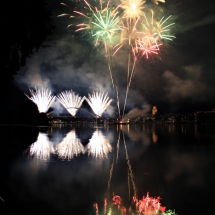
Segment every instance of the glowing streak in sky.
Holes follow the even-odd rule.
[[[91,139],[90,138],[88,145],[87,143],[86,148],[89,156],[90,155],[91,155],[96,158],[100,158],[107,157],[108,153],[112,151],[112,147],[109,142],[106,138],[102,133],[101,131],[97,130],[93,133],[93,135]]]
[[[72,90],[67,90],[69,91],[65,90],[67,91],[61,92],[61,93],[57,95],[57,98],[60,102],[67,110],[73,117],[75,116],[78,110],[81,106],[84,100],[84,96],[83,98],[79,96],[80,95],[74,93]]]
[[[86,100],[92,109],[93,111],[97,116],[97,117],[101,117],[104,111],[105,111],[112,101],[112,99],[111,99],[107,96],[107,92],[105,95],[103,92],[93,92],[93,94],[92,95],[88,94],[88,98],[85,97]]]
[[[143,16],[143,20],[138,18],[134,21],[132,26],[131,22],[126,21],[123,28],[121,42],[117,44],[114,48],[115,49],[114,56],[118,52],[121,47],[127,43],[133,54],[132,58],[129,51],[128,56],[128,64],[127,81],[127,85],[124,103],[123,115],[124,115],[128,94],[130,88],[131,82],[134,76],[135,72],[135,66],[139,55],[141,57],[145,56],[147,60],[151,54],[159,54],[161,43],[162,40],[166,40],[170,41],[175,37],[170,34],[170,29],[174,23],[168,23],[171,17],[163,18],[158,21],[154,19],[154,11],[150,9],[150,16],[144,12]],[[131,66],[131,59],[133,59],[133,63]]]
[[[123,111],[123,117],[124,115],[125,109],[127,101],[128,94],[130,87],[132,79],[134,76],[136,62],[136,58],[134,58],[134,60],[132,68],[130,70],[130,52],[129,54],[128,69],[127,80],[128,78],[127,83],[126,92]]]
[[[129,20],[125,20],[123,23],[123,27],[122,28],[123,30],[121,34],[121,39],[119,43],[114,46],[114,51],[113,56],[115,56],[118,51],[124,46],[127,46],[129,51],[128,52],[128,56],[127,83],[125,99],[124,103],[123,114],[124,115],[127,98],[131,82],[132,79],[134,75],[134,71],[137,59],[136,55],[135,50],[137,50],[137,39],[138,39],[140,35],[137,31],[137,29],[139,22],[139,18],[136,19],[131,22]],[[133,58],[133,63],[131,63],[131,61]],[[131,53],[133,53],[132,57],[131,54]]]
[[[45,114],[51,106],[53,104],[55,100],[55,96],[52,95],[51,91],[50,91],[47,89],[41,88],[43,89],[37,89],[36,87],[36,91],[29,89],[30,93],[30,95],[29,97],[26,93],[27,98],[34,102],[37,106],[40,113],[44,112]]]
[[[61,159],[65,159],[70,160],[74,157],[77,156],[82,153],[83,154],[85,153],[85,149],[79,138],[77,138],[75,131],[76,130],[71,130],[61,142],[57,144],[56,149],[56,151],[58,155]]]
[[[40,132],[38,136],[37,141],[33,143],[30,147],[30,155],[35,157],[38,160],[45,160],[43,161],[49,160],[50,156],[50,154],[55,152],[54,150],[53,143],[49,141],[47,134],[46,134]]]

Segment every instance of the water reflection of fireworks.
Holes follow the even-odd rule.
[[[73,117],[75,116],[78,110],[81,106],[84,100],[85,99],[79,96],[79,95],[74,93],[72,90],[67,90],[69,91],[65,90],[67,91],[62,92],[57,95],[57,98],[60,102],[67,110]]]
[[[171,210],[166,211],[166,207],[161,205],[160,200],[161,199],[159,196],[155,198],[149,196],[148,192],[146,197],[143,196],[142,199],[138,199],[137,196],[137,191],[135,183],[134,176],[128,153],[124,132],[122,132],[124,147],[125,147],[125,151],[127,163],[128,171],[128,190],[129,200],[131,191],[130,193],[131,188],[130,183],[131,182],[133,190],[133,196],[128,211],[127,210],[125,206],[123,204],[121,196],[117,195],[113,193],[112,199],[109,201],[110,190],[111,186],[111,181],[113,173],[114,168],[114,164],[117,163],[119,150],[120,138],[120,133],[119,131],[117,145],[117,150],[116,159],[113,159],[113,162],[110,169],[110,174],[108,182],[108,190],[107,194],[108,196],[109,197],[104,199],[104,211],[108,212],[103,214],[115,214],[116,210],[118,215],[120,212],[120,214],[127,215],[125,214],[131,215],[135,214],[140,215],[176,215],[175,211]],[[107,204],[107,199],[108,199],[108,203]],[[98,211],[98,208],[95,210]],[[108,210],[107,208],[108,205]]]
[[[77,138],[75,131],[76,130],[71,130],[62,141],[57,145],[56,150],[57,153],[60,158],[65,159],[71,160],[74,156],[77,156],[82,153],[83,155],[85,152],[85,151],[84,147],[81,142],[79,138]]]
[[[91,155],[96,158],[100,158],[107,157],[108,153],[112,151],[112,145],[111,147],[110,143],[102,133],[101,131],[97,130],[93,133],[93,135],[89,142],[86,146],[87,152],[88,150],[88,155]]]
[[[39,133],[37,140],[37,141],[33,143],[30,147],[30,155],[35,157],[38,160],[49,160],[51,152],[52,153],[54,153],[54,148],[52,142],[50,142],[47,136],[47,134],[41,133]]]
[[[40,113],[46,113],[51,106],[54,102],[55,100],[55,96],[52,95],[51,91],[47,90],[49,89],[43,89],[45,88],[39,89],[37,87],[35,91],[34,91],[30,89],[30,96],[29,96],[26,94],[25,94],[29,100],[33,101],[37,106]]]

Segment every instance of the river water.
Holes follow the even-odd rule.
[[[36,214],[69,215],[108,214],[129,214],[136,213],[138,202],[146,200],[147,194],[152,201],[159,198],[160,208],[166,206],[166,211],[170,210],[179,215],[214,214],[215,168],[215,128],[207,126],[187,125],[177,125],[171,124],[169,125],[66,125],[56,125],[49,127],[12,126],[0,126],[0,133],[0,214],[25,214],[32,215]],[[117,197],[114,202],[112,197]],[[136,197],[136,203],[132,200]]]

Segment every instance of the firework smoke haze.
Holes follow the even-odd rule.
[[[73,117],[75,116],[78,110],[81,106],[84,100],[84,98],[80,97],[77,93],[77,95],[71,90],[67,90],[63,92],[61,92],[61,93],[57,95],[57,98],[60,102],[67,110]]]
[[[122,120],[120,121],[124,122],[129,119],[130,121],[130,119],[134,119],[139,117],[142,116],[150,111],[150,105],[146,104],[147,105],[143,105],[142,108],[135,108],[131,110],[126,114],[128,115],[123,116]]]
[[[54,102],[55,100],[55,96],[52,95],[51,91],[47,90],[49,89],[43,89],[45,88],[39,89],[37,87],[35,91],[34,91],[30,89],[30,96],[29,96],[26,94],[25,94],[28,98],[29,99],[34,102],[37,106],[40,113],[46,113],[51,106]]]

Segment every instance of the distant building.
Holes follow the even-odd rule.
[[[152,110],[152,114],[153,116],[157,114],[158,112],[158,110],[156,106],[153,106]]]
[[[215,109],[210,110],[212,111],[196,111],[194,112],[195,120],[198,124],[215,124]]]

